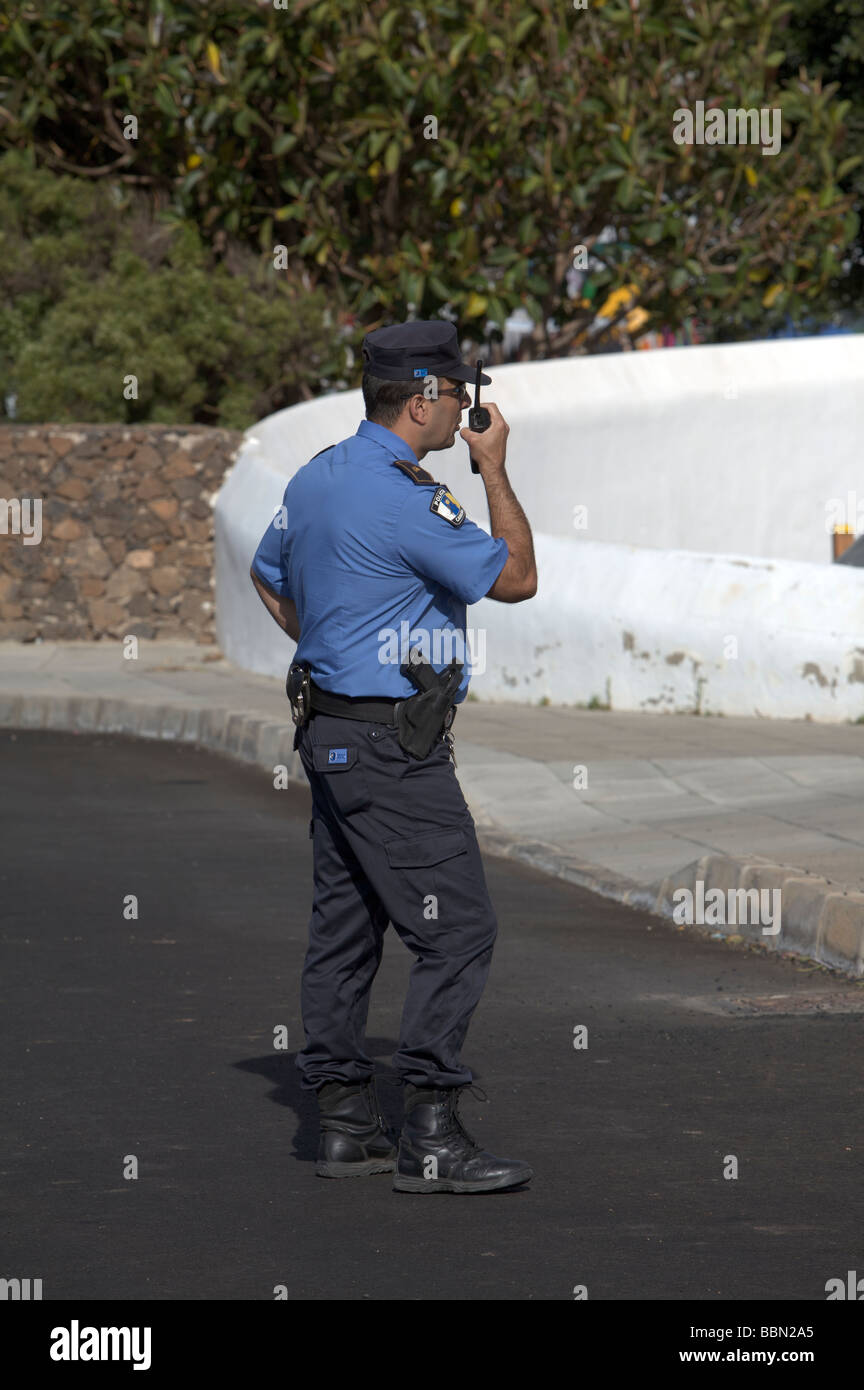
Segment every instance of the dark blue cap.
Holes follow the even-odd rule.
[[[372,331],[364,337],[362,351],[364,371],[385,380],[400,381],[423,380],[428,374],[462,382],[475,381],[476,369],[463,362],[455,326],[446,320],[413,320]],[[483,373],[481,383],[488,386],[492,379]]]

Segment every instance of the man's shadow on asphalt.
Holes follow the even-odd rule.
[[[273,1103],[293,1109],[298,1119],[298,1127],[293,1139],[292,1155],[302,1162],[314,1162],[317,1157],[319,1137],[319,1112],[315,1093],[302,1089],[300,1073],[295,1064],[297,1054],[279,1053],[234,1063],[238,1069],[264,1077],[274,1086],[267,1096]],[[365,1039],[365,1051],[375,1062],[375,1082],[382,1113],[392,1133],[398,1135],[403,1121],[403,1087],[398,1084],[396,1071],[387,1063],[378,1059],[391,1057],[398,1047],[398,1040],[375,1036]],[[475,1072],[475,1078],[480,1081],[479,1073]]]

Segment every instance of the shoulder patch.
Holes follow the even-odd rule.
[[[404,460],[397,459],[393,461],[394,465],[411,478],[414,483],[418,485],[429,485],[438,486],[436,480],[424,469],[419,464]]]
[[[445,486],[439,486],[432,499],[430,506],[431,511],[442,517],[455,527],[461,526],[466,516],[465,511]]]

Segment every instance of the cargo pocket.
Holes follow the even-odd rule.
[[[385,842],[384,847],[390,867],[401,872],[406,891],[414,901],[414,910],[420,919],[435,921],[442,930],[488,921],[494,925],[494,913],[489,900],[476,842],[464,828],[455,826]]]
[[[386,842],[384,846],[391,867],[396,868],[430,867],[461,854],[467,854],[468,847],[465,833],[459,826],[449,829],[429,832],[422,835],[400,838]]]
[[[349,815],[368,807],[371,801],[363,768],[359,764],[357,747],[345,744],[327,743],[312,746],[312,761],[315,772],[323,774],[322,781],[329,793],[337,810],[343,815]]]

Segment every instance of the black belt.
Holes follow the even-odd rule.
[[[396,725],[395,708],[401,701],[395,698],[382,698],[349,697],[322,690],[314,681],[310,681],[311,696],[310,703],[312,714],[318,712],[345,718]]]

